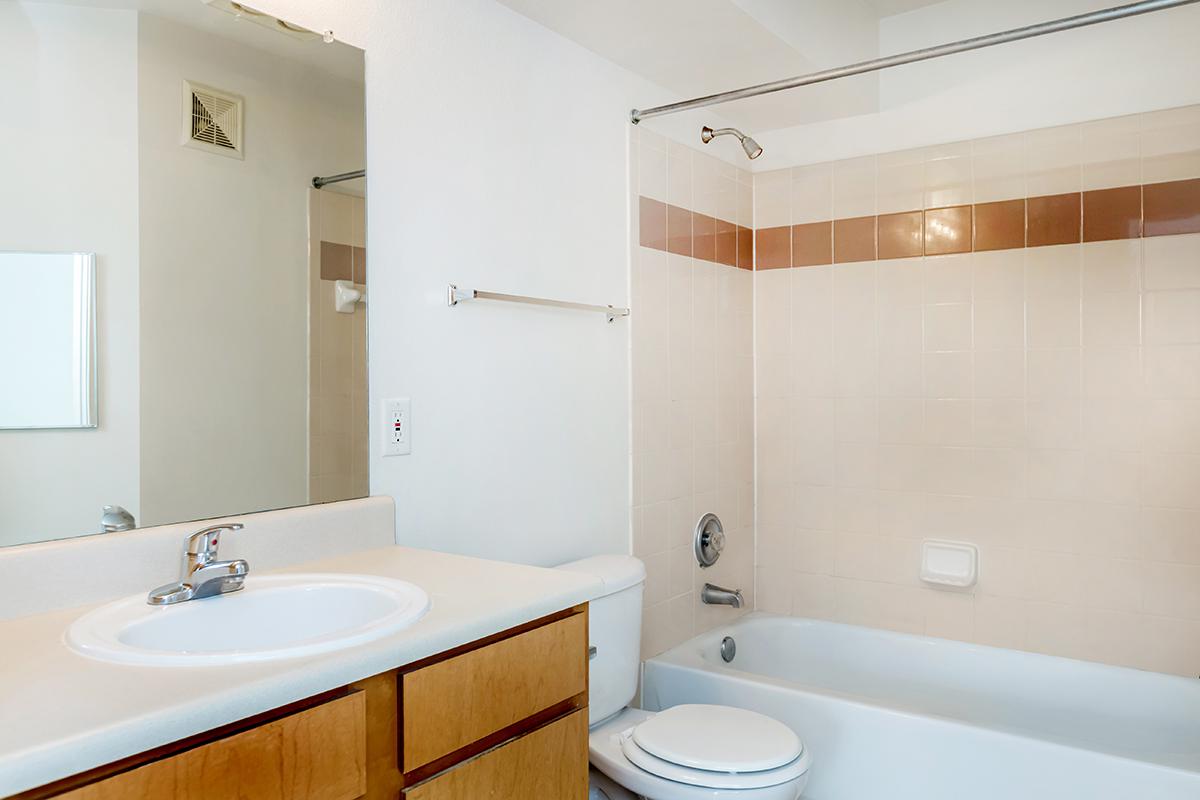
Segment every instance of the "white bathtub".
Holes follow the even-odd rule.
[[[818,800],[1200,800],[1200,680],[813,620],[752,613],[737,623],[693,639],[645,663],[643,707],[654,711],[685,702],[730,704],[772,715],[794,728],[814,754],[805,799]],[[727,665],[718,652],[724,636],[735,638],[737,656]]]

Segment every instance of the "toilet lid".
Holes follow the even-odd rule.
[[[621,752],[633,766],[652,775],[672,782],[686,784],[712,790],[747,790],[768,788],[799,780],[807,773],[811,765],[811,756],[807,750],[803,750],[800,756],[790,763],[778,768],[752,772],[721,772],[687,767],[658,758],[640,748],[633,740],[633,729],[617,736]]]
[[[796,761],[803,751],[802,743],[795,733],[783,723],[762,714],[729,706],[689,704],[672,707],[658,713],[635,727],[631,737],[639,749],[662,761],[707,772],[742,773],[773,770]]]

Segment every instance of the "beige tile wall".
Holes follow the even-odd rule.
[[[700,604],[697,593],[705,581],[742,589],[750,605],[753,601],[753,428],[752,271],[639,246],[638,195],[750,227],[752,210],[750,174],[640,128],[632,129],[633,246],[631,339],[633,374],[633,553],[644,560],[647,568],[642,655],[651,656],[742,612]],[[701,571],[692,554],[692,532],[699,517],[710,510],[721,516],[728,538],[728,548],[717,565]]]
[[[321,241],[365,248],[365,202],[362,198],[326,190],[310,190],[310,270],[309,361],[310,391],[309,414],[309,501],[316,503],[363,497],[369,494],[368,416],[366,350],[366,307],[360,304],[353,314],[337,313],[334,306],[334,281],[321,278],[320,263]]]
[[[1196,676],[1200,671],[1200,233],[1004,251],[759,271],[754,281],[757,445],[757,608]],[[1194,107],[755,175],[755,216],[761,227],[859,215],[1200,177],[1200,108]],[[926,536],[974,542],[981,550],[981,578],[975,589],[961,593],[925,587],[918,579],[920,540]]]

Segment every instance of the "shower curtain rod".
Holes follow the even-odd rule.
[[[967,51],[1020,40],[1195,3],[1200,0],[1145,0],[1129,4],[1068,17],[941,45],[907,52],[795,77],[700,97],[645,109],[632,109],[630,119],[635,125],[644,119],[776,92]]]
[[[317,176],[312,179],[311,183],[314,188],[319,189],[328,184],[361,178],[365,178],[365,169],[353,171],[324,177]]]

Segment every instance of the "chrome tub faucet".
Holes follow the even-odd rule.
[[[740,589],[730,590],[707,582],[701,592],[701,599],[704,604],[728,605],[734,608],[741,608],[744,603],[743,595]]]
[[[158,606],[169,605],[236,591],[243,588],[245,577],[249,571],[249,565],[245,560],[217,561],[220,532],[241,530],[244,526],[240,522],[210,526],[188,537],[183,558],[180,580],[153,589],[147,596],[148,604]]]

